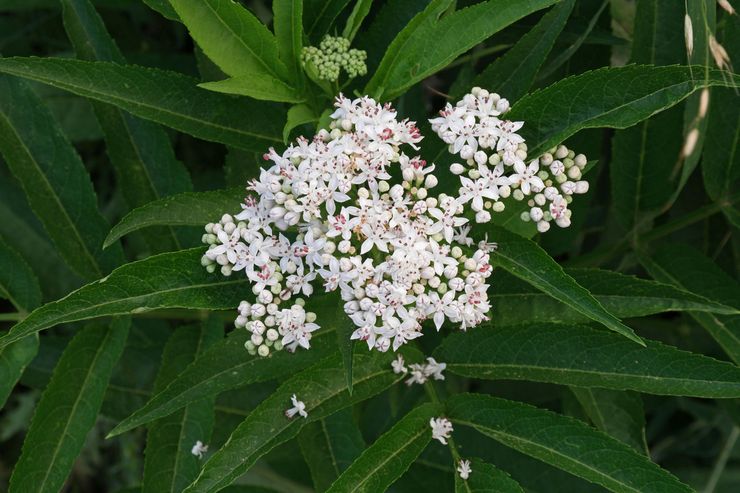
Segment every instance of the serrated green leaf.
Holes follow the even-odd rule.
[[[639,346],[611,332],[576,325],[533,324],[524,326],[495,327],[485,326],[448,336],[434,353],[436,360],[446,362],[448,371],[473,378],[527,380],[576,386],[628,390],[661,395],[675,395],[714,398],[734,398],[740,396],[740,368],[729,363],[674,348],[655,341],[646,341],[646,347]]]
[[[334,21],[349,4],[350,0],[304,0],[304,20],[303,18],[304,31],[308,38],[314,42],[318,42],[323,36],[329,32],[330,28]]]
[[[315,363],[332,352],[335,348],[332,331],[324,330],[318,332],[311,341],[312,345],[310,350],[297,352],[293,354],[286,351],[277,352],[266,358],[248,355],[244,346],[250,335],[246,331],[232,332],[226,339],[219,341],[189,366],[163,390],[157,394],[144,406],[122,421],[110,432],[109,436],[115,436],[162,417],[167,416],[190,403],[207,396],[211,396],[252,383],[261,382],[290,375]]]
[[[432,418],[441,414],[441,406],[434,404],[428,403],[417,407],[404,416],[388,431],[381,436],[369,447],[350,466],[328,489],[326,493],[355,492],[371,492],[384,491],[408,469],[432,439],[432,434],[429,422]]]
[[[525,16],[553,4],[556,0],[523,0],[516,2],[505,0],[490,0],[460,10],[438,19],[438,14],[451,3],[447,1],[434,2],[423,12],[417,15],[392,43],[374,75],[365,88],[365,92],[385,100],[393,99],[403,93],[405,89],[443,68],[461,54],[505,27]]]
[[[0,297],[9,300],[19,312],[29,312],[41,304],[41,289],[38,280],[31,268],[19,254],[3,241],[0,236]]]
[[[16,308],[20,312],[27,312],[32,310],[41,303],[41,290],[37,279],[30,267],[20,255],[12,249],[0,237],[0,298],[8,299]],[[38,350],[38,337],[30,336],[16,342],[0,351],[0,410],[4,405],[6,400],[25,368],[35,356]]]
[[[26,336],[62,323],[107,316],[144,312],[161,308],[183,308],[216,310],[233,308],[246,296],[250,296],[249,282],[246,276],[225,277],[215,274],[209,274],[200,264],[203,248],[195,248],[178,252],[161,254],[139,261],[123,265],[104,278],[89,284],[71,293],[66,297],[38,308],[22,321],[11,328],[10,332],[0,339],[0,349]]]
[[[207,56],[227,74],[234,77],[252,74],[256,77],[264,75],[279,80],[288,81],[287,69],[279,59],[277,43],[273,34],[248,10],[239,3],[228,0],[169,0],[171,5],[188,29],[191,35]]]
[[[448,418],[456,425],[469,426],[501,443],[615,492],[636,493],[650,491],[690,492],[694,491],[644,456],[635,452],[626,445],[577,420],[558,415],[526,404],[478,394],[458,394],[447,401]]]
[[[470,460],[472,471],[467,480],[463,480],[459,474],[455,474],[455,493],[524,493],[522,487],[505,472],[492,465],[487,463],[480,459],[474,458]]]
[[[115,168],[119,186],[129,206],[135,208],[165,196],[188,191],[192,189],[189,175],[182,163],[176,159],[168,137],[162,128],[155,124],[132,116],[115,107],[97,102],[93,107],[105,135],[108,155]],[[64,26],[79,58],[91,61],[97,60],[126,64],[125,59],[107,32],[105,26],[89,0],[62,0]],[[171,228],[163,228],[146,237],[156,253],[180,248],[179,240]]]
[[[298,440],[304,459],[309,467],[316,491],[326,491],[331,485],[360,455],[365,448],[365,443],[360,431],[353,417],[352,409],[348,408],[320,420],[307,424],[298,435]]]
[[[48,110],[23,81],[2,75],[0,79],[0,150],[14,175],[22,185],[29,203],[67,263],[84,278],[91,279],[101,276],[122,260],[122,251],[119,246],[106,252],[102,251],[102,242],[108,225],[98,211],[96,195],[84,166],[74,149],[58,127]]]
[[[4,241],[20,255],[29,266],[33,265],[34,273],[38,277],[44,297],[49,298],[61,297],[82,283],[81,279],[68,267],[59,254],[46,234],[42,225],[31,209],[23,192],[3,161],[0,164],[0,195],[4,199],[0,201],[0,235]],[[29,243],[34,245],[33,249],[28,248]]]
[[[229,94],[247,96],[258,100],[282,102],[295,103],[302,102],[305,98],[298,94],[296,89],[281,81],[270,76],[262,74],[247,74],[219,81],[201,83],[197,86],[211,91]]]
[[[483,87],[492,92],[498,93],[513,103],[519,99],[528,92],[541,66],[546,59],[572,12],[576,0],[565,0],[554,7],[528,32],[510,49],[502,56],[498,58],[493,62],[475,78],[472,85]]]
[[[537,156],[583,129],[605,127],[622,129],[627,128],[657,113],[673,106],[698,89],[711,86],[740,87],[740,75],[731,75],[715,70],[709,72],[707,80],[696,79],[693,75],[697,69],[681,66],[659,67],[640,65],[631,65],[623,67],[612,67],[599,69],[564,79],[546,88],[527,95],[514,105],[507,115],[508,119],[526,121],[520,132],[527,142],[529,156]]]
[[[286,123],[283,132],[283,140],[287,143],[291,131],[298,126],[313,122],[318,122],[319,118],[309,106],[305,104],[301,104],[293,106],[289,109]]]
[[[283,111],[279,106],[251,100],[240,100],[237,111],[234,97],[205,90],[197,87],[199,81],[179,73],[131,65],[123,66],[107,62],[92,62],[68,59],[50,58],[16,58],[0,59],[0,72],[35,80],[85,97],[114,105],[132,114],[176,129],[202,139],[218,142],[244,149],[262,152],[271,145],[281,142]]]
[[[726,273],[710,259],[688,245],[678,243],[664,245],[650,257],[640,255],[640,261],[646,269],[655,279],[684,288],[690,287],[693,291],[706,297],[736,306],[740,306],[740,284]],[[740,316],[725,316],[712,314],[693,312],[692,316],[709,333],[736,364],[740,364]]]
[[[205,444],[209,443],[214,421],[214,397],[204,397],[179,411],[156,421],[149,426],[146,444],[142,493],[180,492],[197,476],[200,467],[199,459],[190,452],[192,447],[198,440]],[[198,326],[183,326],[173,332],[164,348],[160,369],[155,382],[154,392],[160,392],[184,370],[194,359],[222,336],[223,328],[218,320],[212,319]]]
[[[672,311],[697,311],[722,314],[737,314],[737,308],[715,302],[671,285],[599,269],[565,269],[565,273],[569,275],[580,285],[590,292],[608,312],[619,318],[631,318]],[[589,321],[588,317],[506,272],[497,272],[494,277],[496,282],[489,295],[492,306],[491,321],[494,326],[511,325],[532,322],[585,323]]]
[[[273,27],[277,41],[279,55],[282,60],[289,69],[293,75],[292,79],[297,82],[302,79],[303,75],[301,67],[301,57],[303,45],[303,14],[304,0],[275,0],[272,7],[274,16],[273,23]]]
[[[643,344],[640,338],[628,327],[623,324],[603,307],[589,292],[563,271],[562,267],[534,242],[497,226],[487,227],[491,239],[498,243],[498,247],[491,256],[492,263],[499,266],[545,293],[562,302],[593,320],[639,344]]]
[[[645,418],[642,400],[639,394],[631,392],[608,390],[609,389],[572,387],[570,389],[593,424],[600,430],[630,446],[638,452],[649,456],[645,434]]]
[[[56,492],[61,489],[84,443],[86,436],[95,423],[113,369],[124,348],[130,323],[129,319],[116,319],[108,326],[93,326],[83,329],[68,345],[55,369],[52,377],[39,402],[24,443],[21,455],[11,477],[9,492],[27,493],[38,492]]]
[[[158,200],[134,209],[121,219],[110,231],[104,242],[104,248],[109,246],[125,235],[143,228],[159,225],[202,226],[210,222],[218,220],[225,211],[235,211],[245,194],[243,186],[221,190],[202,192],[187,192],[164,198]]]
[[[372,7],[373,0],[356,0],[355,6],[348,17],[345,27],[341,36],[352,41],[361,27],[362,23]]]
[[[740,227],[740,209],[728,202],[733,193],[737,191],[740,180],[740,112],[738,108],[740,97],[736,90],[718,89],[713,91],[710,100],[710,109],[706,131],[706,140],[702,157],[702,172],[707,193],[713,200],[723,204],[723,212],[729,221],[736,227]],[[740,26],[732,19],[728,19],[724,24],[722,43],[732,60],[740,59]]]
[[[402,376],[393,373],[390,364],[394,356],[390,353],[379,353],[369,354],[364,350],[354,356],[358,360],[357,370],[354,374],[354,391],[352,395],[348,393],[344,369],[338,354],[329,357],[313,367],[298,374],[284,382],[275,393],[260,404],[232,434],[227,442],[204,466],[199,476],[185,491],[189,493],[217,491],[230,484],[250,468],[256,460],[277,445],[295,437],[305,424],[322,418],[351,405],[369,398],[401,380]],[[297,416],[292,419],[287,418],[284,413],[291,405],[290,397],[294,394],[305,403],[308,419]]]
[[[615,133],[612,145],[612,161],[610,165],[613,205],[617,218],[627,230],[634,228],[637,236],[638,226],[651,219],[669,199],[676,186],[675,168],[681,151],[683,126],[680,116],[684,110],[680,107],[673,107],[632,127]],[[685,45],[681,28],[684,21],[684,10],[675,8],[673,0],[644,0],[638,4],[635,16],[635,33],[631,62],[652,65],[669,65],[685,62]],[[658,141],[662,145],[652,145]]]

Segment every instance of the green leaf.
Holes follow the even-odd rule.
[[[189,493],[217,491],[230,484],[249,469],[257,459],[277,445],[295,437],[304,425],[330,415],[337,411],[375,395],[401,380],[404,376],[394,374],[390,365],[394,355],[390,353],[369,353],[364,349],[354,357],[359,361],[354,377],[354,391],[351,396],[347,390],[345,375],[339,355],[330,356],[315,366],[298,374],[284,382],[275,393],[261,403],[234,431],[225,445],[206,463],[197,479],[185,491]],[[294,394],[305,403],[308,419],[297,416],[292,419],[287,418],[284,413],[291,405],[290,397]]]
[[[56,492],[61,490],[88,433],[95,423],[113,369],[124,348],[130,323],[129,319],[115,319],[110,326],[92,326],[80,331],[67,347],[55,369],[52,377],[39,402],[24,442],[22,452],[11,477],[9,492],[27,493],[38,492]]]
[[[448,65],[458,56],[495,33],[525,16],[553,4],[556,0],[523,0],[516,2],[505,0],[491,0],[457,11],[438,20],[438,15],[451,3],[447,1],[434,2],[423,12],[416,16],[391,44],[377,70],[365,89],[366,93],[387,100],[393,99],[403,93],[405,89],[422,80]]]
[[[120,423],[110,432],[109,437],[115,436],[162,417],[167,416],[191,403],[208,396],[214,396],[223,392],[250,384],[288,376],[315,363],[332,352],[335,347],[332,340],[332,331],[322,330],[311,340],[312,345],[309,351],[299,351],[293,354],[286,351],[277,352],[266,358],[248,355],[244,346],[250,335],[245,331],[232,332],[226,339],[219,341],[178,375],[170,384],[139,409]]]
[[[95,112],[105,135],[108,155],[116,170],[118,184],[129,206],[134,208],[168,195],[191,190],[192,186],[189,175],[182,163],[176,159],[168,137],[162,128],[155,124],[132,116],[115,107],[98,102],[94,104]],[[86,60],[109,61],[125,65],[126,61],[106,30],[105,26],[89,0],[62,0],[64,26],[79,58]],[[179,240],[171,228],[164,228],[148,235],[149,244],[153,246],[155,251],[166,251],[180,248]]]
[[[35,80],[82,96],[114,105],[139,117],[157,122],[202,139],[223,143],[239,148],[261,152],[271,145],[281,142],[282,109],[278,106],[252,100],[239,100],[239,110],[235,109],[234,97],[205,90],[197,87],[197,80],[175,72],[135,66],[124,66],[107,62],[91,62],[69,59],[47,58],[17,58],[0,59],[0,72]],[[251,117],[244,118],[245,113]]]
[[[316,491],[326,491],[331,485],[360,455],[365,448],[365,443],[360,431],[353,417],[352,409],[348,408],[320,420],[307,424],[298,435],[298,441],[304,458],[310,470],[314,485]]]
[[[596,427],[611,436],[627,444],[640,453],[649,456],[645,433],[645,418],[642,400],[639,394],[631,392],[615,391],[606,389],[570,387],[586,414]]]
[[[303,45],[303,0],[274,0],[272,5],[274,17],[273,22],[275,34],[277,41],[279,55],[282,60],[290,69],[293,74],[293,80],[297,81],[302,78],[301,57]]]
[[[130,263],[116,269],[107,277],[84,286],[58,301],[48,303],[33,312],[21,322],[12,327],[9,333],[0,339],[0,349],[26,336],[62,323],[107,316],[144,312],[161,308],[183,308],[216,310],[233,308],[246,296],[250,296],[249,281],[245,276],[224,277],[219,274],[209,274],[199,263],[204,251],[201,247],[177,252],[161,254],[139,261]]]
[[[600,323],[606,327],[638,343],[643,344],[641,340],[631,329],[620,322],[615,316],[610,313],[585,289],[581,286],[570,276],[563,271],[562,267],[534,242],[497,226],[488,227],[492,239],[497,241],[498,247],[491,257],[492,262],[552,297],[562,302],[591,319]]]
[[[524,493],[522,487],[505,472],[492,465],[487,463],[480,459],[475,458],[470,459],[472,472],[467,480],[463,480],[458,474],[455,474],[455,493]]]
[[[740,209],[729,203],[730,196],[737,191],[740,180],[740,115],[737,109],[740,99],[736,91],[727,89],[719,89],[712,92],[710,100],[710,109],[706,131],[706,141],[702,158],[702,172],[707,193],[713,200],[723,204],[723,212],[729,221],[736,227],[740,227]],[[731,18],[724,23],[722,42],[732,60],[740,59],[740,25]]]
[[[633,493],[651,491],[690,492],[694,491],[644,456],[635,452],[626,445],[579,421],[525,404],[488,396],[472,394],[458,394],[447,401],[448,414],[454,425],[469,426],[507,446],[611,490],[617,492]]]
[[[82,283],[79,277],[67,266],[46,234],[42,225],[31,209],[25,196],[18,183],[7,168],[4,161],[0,160],[0,195],[3,199],[0,203],[0,237],[25,260],[28,265],[33,265],[34,273],[38,277],[44,298],[50,298],[61,297]],[[28,248],[29,243],[34,245],[33,249]]]
[[[32,310],[41,303],[41,292],[38,280],[24,259],[0,239],[0,297],[7,299],[14,305],[19,312],[27,312]],[[20,340],[13,344],[0,350],[0,410],[4,405],[7,398],[26,367],[36,355],[38,348],[38,337],[31,336]]]
[[[195,40],[209,58],[227,74],[234,77],[252,74],[256,78],[267,75],[275,80],[289,81],[285,65],[279,60],[277,43],[273,34],[252,13],[237,2],[226,0],[168,0]]]
[[[350,338],[354,330],[353,325],[344,310],[344,304],[342,300],[338,300],[335,310],[335,316],[334,321],[336,328],[337,345],[342,356],[342,360],[346,375],[346,379],[348,390],[351,396],[353,389],[353,350],[355,346],[355,341]]]
[[[191,453],[192,446],[198,441],[208,444],[214,422],[214,397],[206,397],[198,401],[192,403],[183,409],[151,424],[148,430],[146,444],[142,493],[176,492],[181,491],[196,477],[200,467],[199,459]],[[183,326],[174,331],[168,340],[162,356],[162,362],[154,387],[155,392],[161,391],[184,370],[201,353],[222,336],[223,329],[219,320],[213,319],[198,326]]]
[[[658,67],[639,65],[631,65],[623,67],[609,67],[566,78],[546,88],[527,95],[514,105],[507,115],[508,119],[526,121],[520,132],[527,142],[529,156],[537,156],[583,129],[604,127],[624,129],[676,104],[698,89],[711,86],[737,87],[740,83],[740,75],[731,75],[715,70],[710,71],[707,80],[696,79],[692,73],[698,69],[680,66]]]
[[[432,434],[429,422],[432,418],[441,414],[441,409],[439,405],[428,403],[417,407],[407,414],[363,452],[341,476],[332,484],[326,493],[355,492],[373,492],[384,491],[408,469],[430,442],[432,438]]]
[[[372,6],[373,0],[356,0],[355,5],[348,18],[344,29],[341,36],[352,41],[361,27],[362,23],[367,16]]]
[[[104,252],[101,245],[108,225],[97,209],[97,199],[84,165],[75,151],[43,104],[24,82],[3,75],[0,79],[0,149],[11,170],[22,186],[31,206],[66,262],[83,277],[91,279],[101,276],[122,259],[122,252],[120,247]]]
[[[219,81],[200,83],[198,86],[205,89],[216,92],[246,96],[260,100],[281,102],[298,103],[305,99],[297,93],[296,89],[279,80],[267,75],[261,74],[247,74]]]
[[[684,110],[680,107],[674,107],[658,115],[647,119],[632,127],[615,133],[612,146],[612,160],[610,164],[613,205],[616,216],[626,229],[635,228],[635,237],[642,230],[639,226],[654,217],[669,199],[676,188],[676,177],[675,168],[681,151],[683,126],[680,116]],[[635,17],[635,36],[632,52],[632,62],[653,65],[669,65],[685,62],[685,45],[683,37],[684,10],[675,8],[673,0],[644,0],[639,3]],[[658,141],[662,145],[654,145]]]
[[[580,285],[590,292],[599,303],[610,313],[620,318],[631,318],[672,311],[697,311],[724,314],[737,314],[737,308],[718,303],[670,285],[600,269],[566,269],[565,273],[573,278]],[[505,272],[496,272],[495,277],[495,287],[488,296],[492,304],[491,317],[492,324],[496,326],[520,324],[526,322],[544,322],[587,323],[589,318],[565,304],[535,289],[526,283]]]
[[[306,104],[294,105],[289,109],[286,123],[283,132],[283,140],[287,143],[291,131],[295,128],[301,125],[313,122],[318,122],[318,116],[316,116],[313,110]]]
[[[324,35],[328,33],[334,21],[349,4],[350,0],[304,0],[304,20],[303,18],[304,31],[310,41],[319,41]]]
[[[479,86],[498,93],[513,103],[519,99],[528,92],[541,66],[546,59],[572,12],[576,0],[565,0],[554,7],[505,54],[494,61],[474,79],[473,86]]]
[[[156,11],[166,18],[174,21],[178,21],[180,20],[177,14],[172,7],[169,2],[169,0],[143,0],[144,3],[152,9]]]
[[[0,297],[9,300],[19,312],[29,312],[41,304],[41,289],[38,280],[31,268],[21,256],[0,238]]]
[[[551,324],[530,324],[495,328],[486,326],[448,336],[434,353],[435,359],[447,363],[448,371],[473,378],[527,380],[585,387],[595,387],[619,390],[632,390],[651,394],[688,396],[711,398],[734,398],[740,396],[740,368],[729,363],[674,348],[655,341],[646,341],[646,347],[639,346],[613,333],[584,326]]]
[[[710,259],[688,245],[678,243],[664,245],[650,257],[640,255],[640,261],[646,269],[655,279],[684,288],[689,287],[695,292],[709,298],[738,307],[740,303],[740,284],[720,268]],[[736,364],[740,364],[740,316],[725,316],[693,312],[691,314],[717,342]]]
[[[573,55],[578,51],[591,33],[596,25],[606,7],[610,4],[609,0],[603,0],[601,5],[582,30],[581,34],[576,38],[572,44],[565,49],[560,51],[555,58],[536,75],[539,80],[545,79],[567,62],[572,59]]]
[[[236,187],[223,190],[200,192],[187,192],[157,200],[133,210],[126,215],[110,231],[104,242],[104,247],[108,247],[122,237],[139,229],[158,225],[203,226],[220,218],[224,211],[236,211],[245,194],[244,187]]]

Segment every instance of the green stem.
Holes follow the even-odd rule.
[[[0,322],[11,321],[19,321],[23,319],[28,314],[17,312],[13,313],[0,313]]]
[[[719,456],[718,457],[703,493],[713,493],[726,466],[727,462],[740,434],[740,428],[734,425]]]

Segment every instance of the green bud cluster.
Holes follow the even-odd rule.
[[[304,66],[313,65],[319,78],[325,80],[334,81],[338,80],[342,68],[349,78],[366,75],[367,71],[365,62],[367,55],[364,50],[350,49],[350,41],[345,38],[326,35],[317,48],[312,46],[303,48],[302,61]]]

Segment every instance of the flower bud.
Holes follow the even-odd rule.
[[[583,180],[576,182],[575,193],[578,194],[584,194],[588,192],[589,188],[589,182],[584,180]]]
[[[537,228],[538,232],[543,233],[547,232],[550,228],[550,223],[543,220],[537,223]]]
[[[475,219],[477,223],[486,223],[491,221],[491,213],[485,210],[481,210],[483,211],[478,211],[475,216]]]
[[[474,154],[474,158],[475,162],[479,165],[482,165],[486,163],[488,159],[488,157],[485,153],[485,152],[479,150]]]

